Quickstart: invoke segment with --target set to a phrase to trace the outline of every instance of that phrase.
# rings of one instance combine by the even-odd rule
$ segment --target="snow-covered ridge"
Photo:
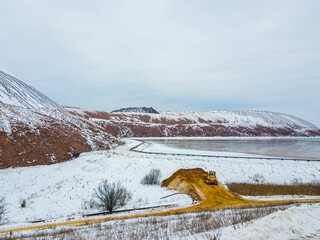
[[[319,128],[312,124],[304,120],[294,116],[282,113],[278,113],[269,111],[263,111],[249,110],[239,111],[217,110],[212,111],[202,112],[163,112],[159,115],[150,115],[151,118],[156,119],[160,119],[164,117],[167,119],[177,121],[181,120],[185,120],[190,121],[194,123],[200,123],[204,121],[206,122],[217,123],[224,125],[235,126],[255,126],[257,125],[270,127],[287,128],[287,127],[297,129],[295,130],[303,129],[318,130]]]
[[[64,108],[71,113],[85,118],[99,124],[108,129],[113,127],[119,130],[116,136],[123,137],[173,137],[186,136],[190,137],[219,136],[246,136],[244,137],[255,136],[320,136],[320,129],[316,126],[302,119],[288,114],[265,111],[248,110],[244,111],[235,111],[219,110],[203,112],[160,112],[159,114],[123,112],[121,113],[109,113],[81,107],[76,108],[68,107]]]
[[[0,103],[9,104],[26,108],[33,109],[45,109],[58,110],[62,111],[63,109],[56,103],[34,88],[26,84],[17,78],[5,72],[0,69]]]
[[[269,111],[247,110],[238,111],[226,110],[214,110],[212,111],[197,112],[195,111],[180,111],[182,112],[170,111],[161,112],[158,114],[154,114],[139,112],[122,112],[121,116],[118,115],[114,116],[117,112],[111,112],[110,119],[116,121],[123,121],[139,123],[148,123],[148,124],[164,122],[171,122],[172,124],[183,121],[186,124],[199,124],[203,125],[210,124],[216,124],[234,127],[240,126],[245,127],[252,127],[259,126],[275,128],[291,128],[297,130],[310,130],[319,131],[318,127],[307,121],[297,117],[288,114]],[[86,114],[93,114],[100,113],[102,112],[85,107],[63,107],[67,110],[82,116],[89,116]],[[141,116],[148,116],[149,118],[147,122],[141,119]]]
[[[62,106],[63,108],[69,112],[70,112],[79,116],[85,117],[88,115],[85,113],[96,113],[99,111],[84,106],[80,107],[66,106]]]

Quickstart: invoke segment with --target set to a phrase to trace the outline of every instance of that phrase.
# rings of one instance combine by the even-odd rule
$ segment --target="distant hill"
[[[218,110],[203,112],[161,112],[158,114],[123,112],[120,115],[118,112],[110,113],[84,108],[79,108],[65,107],[69,112],[95,122],[103,127],[112,134],[119,137],[165,137],[188,136],[320,136],[320,129],[314,125],[302,119],[286,114],[267,111],[256,111],[252,110],[242,111],[232,111]]]
[[[112,111],[111,113],[145,113],[158,114],[160,113],[153,108],[151,107],[147,108],[149,107],[130,107],[128,108],[120,108],[122,109]]]

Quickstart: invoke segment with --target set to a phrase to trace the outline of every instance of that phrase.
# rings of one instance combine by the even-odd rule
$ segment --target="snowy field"
[[[252,222],[248,226],[234,230],[230,229],[223,232],[221,240],[228,240],[232,239],[243,240],[283,240],[287,239],[294,240],[302,239],[309,240],[313,239],[316,240],[320,239],[320,204],[315,204],[313,205],[305,205],[298,207],[292,207],[284,211],[279,211],[257,220]]]
[[[124,208],[143,207],[170,204],[188,205],[192,203],[190,198],[186,195],[178,195],[160,200],[160,198],[170,194],[175,193],[159,186],[147,186],[140,184],[141,179],[153,168],[160,168],[165,179],[173,173],[169,169],[176,169],[175,162],[170,163],[156,162],[152,158],[146,157],[140,154],[135,154],[128,151],[132,144],[137,144],[132,142],[130,144],[111,151],[100,151],[81,154],[80,157],[74,160],[54,165],[9,169],[0,171],[0,194],[5,197],[8,204],[8,221],[14,223],[43,219],[62,218],[87,213],[97,212],[97,209],[85,209],[85,207],[92,197],[95,188],[104,181],[115,182],[120,181],[133,195],[131,202]],[[20,205],[24,199],[26,202],[26,207],[21,209]]]
[[[320,162],[277,161],[234,159],[230,152],[230,158],[215,158],[153,155],[140,153],[130,152],[129,149],[138,144],[137,141],[126,139],[126,145],[109,151],[100,151],[81,154],[79,158],[63,163],[52,165],[0,170],[0,194],[6,197],[8,205],[8,212],[5,221],[12,224],[25,222],[40,219],[55,219],[95,212],[95,209],[85,208],[86,204],[92,197],[95,188],[102,182],[106,180],[110,182],[120,181],[133,194],[133,198],[125,208],[152,206],[162,204],[177,204],[177,207],[193,204],[187,195],[178,195],[160,200],[160,198],[174,192],[157,186],[145,186],[140,183],[141,179],[153,168],[159,168],[162,173],[162,180],[169,177],[173,173],[182,168],[194,168],[199,167],[207,170],[212,169],[216,171],[219,181],[223,183],[230,182],[252,182],[255,174],[262,174],[267,182],[276,183],[290,183],[298,178],[303,182],[319,181]],[[160,144],[151,144],[144,149],[159,151],[181,152],[181,149],[169,148]],[[185,150],[195,154],[204,154],[204,151]],[[26,207],[21,209],[22,200],[26,200]],[[7,224],[0,228],[7,228]]]
[[[206,212],[200,212],[177,215],[158,217],[151,217],[119,220],[75,227],[65,227],[54,229],[47,229],[36,231],[29,231],[13,233],[12,239],[22,238],[44,240],[71,239],[87,240],[120,239],[118,240],[131,239],[167,239],[204,240],[208,239],[227,240],[296,240],[300,239],[309,240],[318,240],[320,237],[320,204],[304,204],[300,206],[290,206],[245,209],[218,210]]]

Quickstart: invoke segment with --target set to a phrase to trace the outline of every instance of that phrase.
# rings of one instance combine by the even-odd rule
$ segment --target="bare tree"
[[[7,211],[6,206],[7,205],[4,197],[0,197],[0,223],[2,222],[3,218]]]
[[[148,185],[158,185],[160,184],[161,172],[159,169],[151,169],[149,173],[143,177],[142,181],[141,179],[141,184]]]
[[[99,185],[94,194],[93,205],[98,208],[111,212],[116,209],[127,204],[127,203],[131,198],[131,194],[127,189],[122,186],[121,186],[120,182],[108,184],[110,183],[106,182]]]

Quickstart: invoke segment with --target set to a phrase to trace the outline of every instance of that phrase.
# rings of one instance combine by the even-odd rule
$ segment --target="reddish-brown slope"
[[[102,127],[87,120],[70,114],[58,111],[50,111],[46,114],[37,111],[0,103],[0,169],[11,167],[16,167],[38,165],[46,165],[66,161],[78,156],[83,152],[90,151],[94,149],[109,149],[113,144],[117,144],[118,140],[106,132]]]
[[[58,126],[37,129],[38,133],[31,131],[26,127],[18,129],[9,136],[7,136],[4,132],[0,132],[0,148],[2,149],[1,154],[0,168],[16,167],[38,165],[47,165],[68,160],[78,156],[81,152],[90,151],[91,149],[84,138],[78,133],[70,129],[62,129]],[[24,135],[20,135],[19,132],[24,132]]]
[[[188,137],[193,136],[320,136],[320,129],[308,129],[301,131],[292,127],[263,126],[258,124],[249,126],[243,125],[233,125],[224,120],[206,120],[198,117],[197,121],[186,118],[166,118],[166,114],[158,114],[159,117],[154,118],[151,114],[140,114],[110,113],[82,108],[65,108],[72,113],[86,118],[91,120],[105,128],[105,130],[115,136],[124,137],[167,137],[184,136]]]

